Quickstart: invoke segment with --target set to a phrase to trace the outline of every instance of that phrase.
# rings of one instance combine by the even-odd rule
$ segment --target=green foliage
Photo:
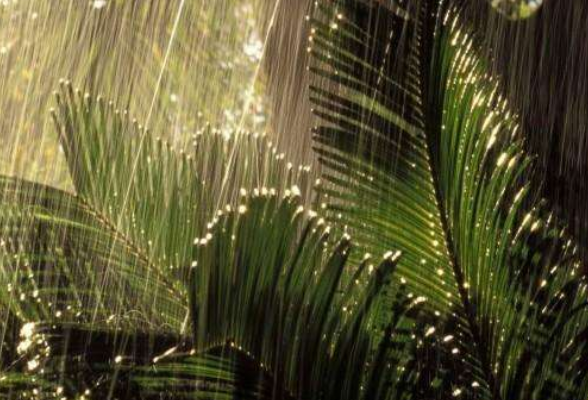
[[[385,326],[372,318],[393,271],[398,254],[388,253],[379,268],[367,267],[367,258],[356,271],[353,280],[343,280],[350,243],[347,237],[333,248],[324,222],[311,209],[305,216],[301,204],[309,186],[306,168],[294,168],[260,136],[237,133],[229,138],[208,128],[194,136],[191,153],[178,152],[143,129],[126,114],[100,99],[93,101],[63,81],[54,115],[77,195],[13,178],[2,178],[2,225],[3,229],[2,266],[3,284],[12,289],[2,299],[2,311],[14,317],[3,331],[11,333],[14,352],[3,359],[5,372],[47,384],[33,383],[21,395],[37,390],[48,398],[89,394],[100,397],[140,397],[228,395],[308,397],[320,391],[327,398],[362,398],[382,390],[389,376],[381,371],[392,368],[391,357],[407,362],[401,356],[414,346],[407,329],[415,320],[405,315],[420,302],[397,295],[395,318]],[[355,379],[357,365],[366,365],[362,379]],[[5,391],[10,394],[16,378],[9,379]],[[190,314],[194,334],[187,332]],[[334,385],[343,379],[348,385]]]
[[[384,292],[399,254],[388,253],[379,267],[369,272],[360,267],[358,275],[369,275],[367,288],[353,283],[342,290],[341,281],[350,248],[349,238],[343,237],[331,251],[328,239],[330,227],[313,214],[307,219],[303,217],[304,210],[292,193],[286,193],[283,201],[278,193],[252,198],[234,211],[223,215],[209,234],[199,241],[192,283],[192,313],[197,349],[223,346],[228,339],[229,345],[247,353],[273,376],[274,398],[311,398],[319,392],[324,399],[356,399],[375,389],[368,385],[363,394],[360,386],[364,384],[361,371],[366,364],[367,374],[385,367],[383,362],[370,364],[370,342],[383,333],[384,327],[374,326],[369,317],[379,295]],[[403,305],[398,312],[404,312],[407,305]],[[378,334],[371,337],[370,331]]]
[[[312,133],[323,177],[314,199],[307,168],[293,168],[264,137],[240,132],[223,133],[207,128],[195,133],[188,148],[179,151],[153,135],[112,103],[86,95],[62,81],[53,117],[77,194],[6,176],[0,179],[0,287],[0,313],[6,318],[2,325],[0,395],[8,398],[213,399],[222,398],[257,399],[576,399],[588,395],[588,321],[585,277],[581,274],[573,241],[534,192],[532,158],[525,154],[516,116],[476,51],[477,42],[456,8],[442,2],[414,1],[404,4],[348,0],[316,4],[309,47],[313,56],[311,98],[321,123]],[[308,205],[320,204],[321,215]]]
[[[2,238],[0,253],[0,264],[2,268],[2,304],[23,321],[44,321],[61,320],[91,323],[95,325],[114,325],[154,327],[179,326],[186,313],[186,301],[174,290],[169,278],[156,268],[149,258],[126,237],[118,232],[111,223],[79,197],[53,188],[12,178],[0,178],[2,201],[0,208],[0,222]]]
[[[159,138],[153,136],[128,115],[128,111],[121,111],[99,97],[94,104],[90,97],[74,90],[69,83],[62,82],[62,91],[57,94],[58,109],[54,116],[77,193],[108,217],[116,227],[144,249],[149,258],[173,270],[182,268],[191,263],[189,249],[186,245],[201,233],[216,208],[227,201],[234,201],[240,191],[273,184],[287,184],[295,172],[284,166],[283,156],[279,155],[260,136],[240,133],[227,137],[209,128],[197,132],[192,136],[189,150],[176,151]],[[239,172],[233,172],[238,164]]]
[[[324,123],[313,132],[317,149],[325,169],[325,194],[331,198],[330,220],[341,220],[366,251],[376,252],[386,248],[400,249],[404,255],[398,265],[398,277],[426,300],[432,312],[444,316],[435,333],[453,346],[444,363],[451,372],[443,376],[445,390],[427,395],[436,398],[463,396],[467,398],[577,398],[586,388],[586,370],[578,364],[586,355],[585,277],[580,277],[574,246],[555,220],[533,196],[531,159],[524,153],[516,116],[500,93],[499,82],[486,71],[483,61],[475,54],[476,42],[456,9],[415,1],[405,13],[378,5],[343,1],[337,6],[318,7],[312,43],[315,76],[324,78],[311,88],[316,113]]]
[[[205,232],[215,209],[222,204],[231,204],[247,193],[266,192],[268,186],[279,188],[285,185],[304,195],[294,180],[304,187],[308,186],[307,169],[291,167],[262,136],[240,133],[228,137],[209,128],[194,134],[191,149],[184,153],[174,150],[165,142],[153,137],[131,120],[126,112],[118,112],[111,103],[91,100],[64,82],[61,93],[57,95],[58,108],[53,114],[77,191],[76,195],[20,179],[3,177],[1,181],[0,225],[2,229],[0,256],[2,294],[1,311],[13,321],[3,328],[3,338],[11,331],[13,342],[5,344],[14,350],[19,340],[19,330],[27,324],[75,326],[80,329],[112,332],[124,345],[116,345],[112,351],[123,349],[139,335],[173,335],[179,342],[188,338],[188,275],[192,261],[191,246],[195,238]],[[21,368],[10,361],[22,356],[13,351],[2,360],[8,370]],[[34,371],[43,368],[36,361]],[[56,369],[47,367],[45,373]]]

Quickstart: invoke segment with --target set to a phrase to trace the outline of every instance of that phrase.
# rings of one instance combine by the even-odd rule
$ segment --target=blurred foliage
[[[0,2],[0,128],[2,144],[0,151],[0,173],[17,175],[67,188],[71,187],[48,113],[52,100],[52,94],[61,78],[71,79],[82,91],[102,94],[147,121],[150,128],[180,146],[202,121],[211,121],[228,131],[238,127],[261,130],[265,123],[264,103],[257,72],[263,49],[264,9],[260,0],[184,1],[178,0],[132,1],[97,0],[91,1],[27,0]],[[242,118],[247,108],[248,119]]]

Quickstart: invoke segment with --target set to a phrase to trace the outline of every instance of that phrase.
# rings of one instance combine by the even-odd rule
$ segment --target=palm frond
[[[384,323],[374,317],[394,271],[400,253],[388,253],[376,269],[367,260],[357,268],[354,280],[344,285],[341,280],[350,250],[349,237],[335,243],[329,237],[329,227],[311,211],[301,209],[299,196],[290,190],[269,190],[241,199],[242,204],[235,209],[228,207],[217,213],[208,233],[196,242],[191,274],[191,313],[193,325],[193,339],[157,331],[129,333],[114,327],[73,323],[64,320],[24,324],[20,330],[19,358],[10,368],[40,382],[50,382],[47,386],[31,385],[34,390],[71,396],[87,393],[105,398],[257,398],[312,398],[319,392],[324,399],[365,399],[390,398],[391,388],[406,394],[417,377],[415,356],[428,333],[416,326],[422,300],[402,291],[397,291],[393,318]],[[365,290],[358,282],[360,278],[370,282]]]
[[[149,367],[155,358],[172,347],[184,346],[186,338],[174,334],[157,331],[130,332],[115,327],[85,326],[81,324],[60,321],[49,323],[30,323],[23,325],[20,333],[21,341],[18,346],[19,358],[9,369],[28,379],[29,392],[36,392],[48,399],[75,398],[104,398],[133,399],[142,398],[140,388],[132,379],[133,371]]]
[[[240,192],[267,185],[287,185],[292,183],[294,178],[299,179],[304,188],[304,170],[294,170],[263,136],[238,132],[229,137],[207,127],[192,136],[191,148],[177,151],[166,142],[154,136],[124,111],[117,110],[113,103],[100,99],[94,100],[78,91],[74,91],[70,83],[63,81],[61,90],[57,95],[58,109],[53,113],[77,193],[109,218],[117,229],[127,235],[144,250],[152,261],[169,270],[184,270],[190,263],[189,244],[204,231],[210,217],[220,205],[237,200]]]
[[[51,391],[52,387],[49,383],[41,381],[31,382],[31,377],[23,373],[3,373],[0,376],[0,399],[12,400],[14,399],[19,400],[29,398],[35,396],[51,396],[55,393]]]
[[[248,194],[266,194],[268,185],[297,195],[308,196],[308,168],[293,168],[263,136],[238,132],[228,137],[208,127],[192,136],[192,148],[187,152],[177,151],[142,128],[125,113],[100,99],[95,101],[63,82],[61,92],[57,94],[58,109],[53,113],[76,189],[76,195],[34,183],[2,176],[0,211],[2,232],[2,283],[10,289],[2,294],[2,311],[15,321],[3,327],[3,346],[10,354],[3,358],[7,373],[28,369],[21,363],[13,363],[24,358],[16,349],[23,341],[17,334],[24,327],[48,327],[55,348],[62,349],[61,357],[50,356],[42,369],[36,361],[32,375],[37,377],[37,369],[45,371],[45,378],[59,382],[67,378],[72,382],[69,393],[81,393],[85,390],[83,382],[112,379],[118,375],[108,366],[112,359],[87,361],[83,353],[71,347],[71,331],[88,338],[84,349],[96,342],[90,333],[113,336],[113,349],[122,352],[127,344],[136,342],[143,334],[155,341],[159,335],[175,335],[177,342],[186,340],[187,308],[186,284],[192,260],[191,247],[196,235],[205,232],[216,209],[222,204],[233,204]],[[136,353],[129,359],[148,358],[151,352]],[[88,373],[89,378],[76,382],[79,373]],[[72,368],[64,371],[63,366],[70,364]]]
[[[75,324],[78,331],[88,330],[94,333],[105,330],[115,332],[119,343],[136,342],[138,337],[149,337],[153,335],[174,335],[178,337],[187,316],[187,299],[173,287],[173,281],[159,271],[141,251],[126,237],[118,232],[106,218],[87,204],[82,198],[47,186],[14,178],[0,177],[0,284],[3,289],[0,293],[0,311],[3,316],[0,385],[0,395],[18,399],[33,395],[60,398],[60,393],[70,385],[65,378],[76,381],[81,372],[76,370],[76,375],[57,374],[56,370],[69,366],[82,355],[75,353],[60,353],[64,349],[54,345],[57,327],[49,334],[42,328]],[[71,337],[67,336],[68,349],[73,347]],[[87,350],[92,343],[88,341],[83,349]],[[74,335],[78,341],[84,339],[79,335]],[[82,387],[81,381],[75,384]]]
[[[356,270],[356,279],[344,286],[342,278],[350,251],[350,238],[344,237],[335,243],[329,236],[330,227],[313,212],[303,209],[296,195],[289,192],[272,191],[245,199],[240,206],[222,211],[217,217],[212,230],[197,242],[192,274],[191,308],[197,352],[231,348],[243,353],[270,376],[273,398],[313,398],[317,396],[328,399],[388,398],[390,382],[409,379],[410,373],[402,374],[416,345],[411,336],[416,310],[421,299],[410,299],[407,293],[398,294],[393,317],[384,324],[373,317],[383,295],[389,288],[389,282],[400,254],[388,252],[379,266],[374,268],[367,259]],[[369,281],[367,287],[358,284],[360,278]]]
[[[60,320],[83,322],[98,325],[108,324],[178,331],[186,315],[186,302],[172,284],[128,238],[118,232],[102,215],[87,204],[82,198],[60,190],[15,178],[0,177],[0,218],[1,236],[0,259],[2,286],[2,305],[23,322]]]
[[[463,396],[470,398],[572,398],[586,388],[585,368],[570,372],[584,356],[587,318],[584,301],[586,282],[580,275],[574,245],[542,205],[534,199],[528,177],[532,175],[531,158],[524,153],[517,117],[501,94],[499,81],[488,73],[482,59],[476,55],[476,41],[455,8],[433,2],[413,2],[414,12],[401,14],[376,3],[342,2],[317,7],[311,45],[314,60],[313,73],[324,80],[310,88],[316,113],[324,122],[314,132],[317,153],[326,168],[324,194],[330,197],[330,219],[342,221],[366,251],[373,253],[389,247],[403,252],[396,275],[418,294],[425,297],[432,311],[444,316],[436,330],[451,346],[440,351],[441,363],[451,370],[445,390],[433,394],[440,397]],[[573,314],[559,313],[564,309],[576,310]]]
[[[24,357],[16,349],[23,341],[17,333],[24,326],[50,326],[55,348],[62,349],[61,357],[50,357],[45,367],[36,366],[31,373],[37,378],[37,369],[45,371],[46,378],[58,382],[68,379],[72,381],[69,393],[83,393],[83,381],[113,379],[117,374],[107,367],[112,360],[78,362],[69,372],[62,367],[85,355],[71,346],[72,329],[78,336],[83,329],[88,329],[84,349],[96,342],[89,333],[111,335],[119,352],[142,335],[157,341],[158,335],[175,335],[182,342],[187,322],[186,286],[191,260],[191,247],[197,232],[204,232],[219,204],[234,203],[249,192],[266,194],[266,184],[278,187],[290,185],[287,191],[308,196],[309,181],[306,167],[295,169],[263,136],[239,133],[229,138],[208,127],[194,135],[190,154],[174,150],[116,110],[113,104],[74,92],[70,85],[64,82],[54,115],[77,191],[75,195],[38,184],[13,178],[2,177],[0,211],[2,284],[9,289],[2,293],[2,313],[11,316],[11,323],[3,327],[3,371],[12,373],[28,368],[15,361]],[[135,352],[131,359],[148,357],[151,352]],[[76,383],[80,371],[87,371],[89,378]],[[291,185],[296,180],[301,186]]]

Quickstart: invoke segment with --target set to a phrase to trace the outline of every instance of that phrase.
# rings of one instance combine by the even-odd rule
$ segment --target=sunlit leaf
[[[428,2],[409,2],[416,8],[409,18],[378,2],[342,1],[316,7],[311,49],[313,63],[311,70],[317,79],[311,88],[311,99],[321,123],[313,132],[317,153],[325,168],[323,193],[330,198],[330,220],[342,222],[361,245],[361,251],[374,253],[390,247],[403,251],[396,274],[442,319],[430,332],[452,347],[437,349],[442,370],[452,371],[445,375],[428,377],[432,386],[441,378],[436,396],[478,398],[572,398],[587,387],[585,373],[577,364],[585,355],[585,332],[588,322],[585,303],[586,279],[580,275],[575,246],[534,193],[532,158],[525,153],[518,117],[500,91],[499,80],[491,75],[477,50],[478,41],[456,7]],[[440,368],[424,366],[424,376]],[[574,309],[574,314],[564,314],[563,309]],[[568,345],[578,342],[578,346],[568,351]]]

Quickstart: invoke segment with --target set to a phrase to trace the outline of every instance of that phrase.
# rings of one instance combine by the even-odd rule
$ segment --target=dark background
[[[506,94],[521,115],[530,152],[537,155],[538,159],[536,164],[542,179],[543,194],[566,221],[577,240],[586,265],[588,260],[588,195],[587,190],[588,166],[588,39],[588,3],[584,0],[546,0],[536,15],[526,20],[513,22],[499,16],[481,0],[469,0],[469,17],[486,44],[486,50],[494,71],[502,77]]]

